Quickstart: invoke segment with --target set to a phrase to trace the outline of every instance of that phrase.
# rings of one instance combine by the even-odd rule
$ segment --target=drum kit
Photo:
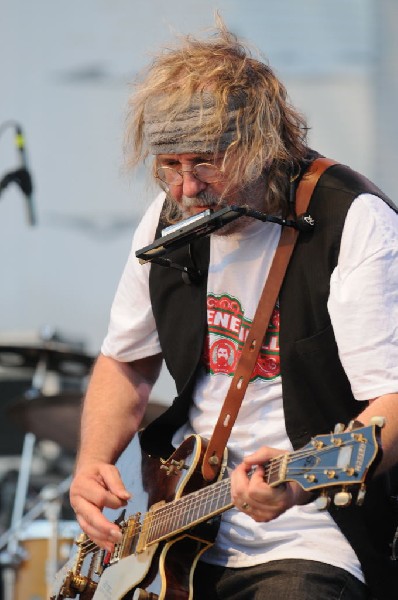
[[[68,494],[78,441],[82,399],[94,358],[83,351],[82,345],[62,341],[53,335],[41,336],[39,343],[0,343],[0,402],[3,406],[1,378],[16,380],[23,374],[21,381],[27,385],[23,393],[7,401],[1,422],[4,429],[11,430],[15,424],[21,432],[22,442],[21,452],[17,458],[17,467],[3,473],[0,482],[0,521],[5,527],[0,527],[0,561],[1,575],[0,598],[7,600],[47,600],[56,573],[69,557],[75,539],[80,530],[68,501]],[[144,426],[166,409],[163,403],[151,402],[144,418]],[[20,432],[16,429],[13,438],[17,438]]]

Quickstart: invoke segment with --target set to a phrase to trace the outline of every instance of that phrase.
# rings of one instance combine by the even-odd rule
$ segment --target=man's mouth
[[[186,214],[197,214],[209,208],[215,208],[219,207],[219,199],[211,195],[206,194],[203,198],[199,197],[191,198],[183,197],[181,201],[181,207],[182,211]]]
[[[208,209],[214,207],[214,205],[208,205],[204,206],[202,205],[200,206],[190,206],[183,209],[184,211],[184,213],[188,213],[192,215],[201,213]]]

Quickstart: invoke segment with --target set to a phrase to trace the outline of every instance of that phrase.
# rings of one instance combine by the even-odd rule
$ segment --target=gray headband
[[[215,99],[211,92],[201,92],[193,95],[188,106],[180,111],[170,123],[169,110],[159,109],[161,99],[157,97],[147,101],[144,113],[144,133],[150,154],[212,153],[217,150],[224,151],[237,137],[237,131],[236,120],[239,109],[245,105],[245,97],[244,93],[229,98],[227,112],[228,117],[227,125],[221,134],[207,135],[208,125],[214,123]]]

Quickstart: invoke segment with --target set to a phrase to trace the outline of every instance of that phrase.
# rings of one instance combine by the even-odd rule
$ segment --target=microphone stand
[[[27,218],[28,224],[32,226],[36,224],[37,220],[32,196],[33,192],[33,183],[27,160],[25,140],[22,128],[17,122],[10,120],[0,125],[0,136],[6,128],[11,127],[15,129],[15,144],[19,157],[19,167],[5,174],[0,180],[0,196],[10,183],[14,183],[18,185],[25,198]]]

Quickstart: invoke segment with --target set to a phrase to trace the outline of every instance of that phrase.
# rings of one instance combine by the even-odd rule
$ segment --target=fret
[[[192,522],[195,518],[195,503],[193,499],[186,503],[188,504],[186,512],[186,518],[185,522],[188,523]]]
[[[170,531],[179,531],[184,525],[185,514],[184,513],[184,503],[180,502],[174,505],[172,509],[172,517],[173,517],[170,521]]]
[[[162,521],[159,517],[159,512],[163,509],[159,509],[151,510],[150,513],[150,518],[148,528],[147,540],[149,544],[150,543],[162,537],[162,530],[161,532]]]
[[[286,454],[270,459],[264,466],[265,473],[264,478],[266,482],[270,485],[275,485],[285,480],[286,474],[286,469],[290,454]]]

